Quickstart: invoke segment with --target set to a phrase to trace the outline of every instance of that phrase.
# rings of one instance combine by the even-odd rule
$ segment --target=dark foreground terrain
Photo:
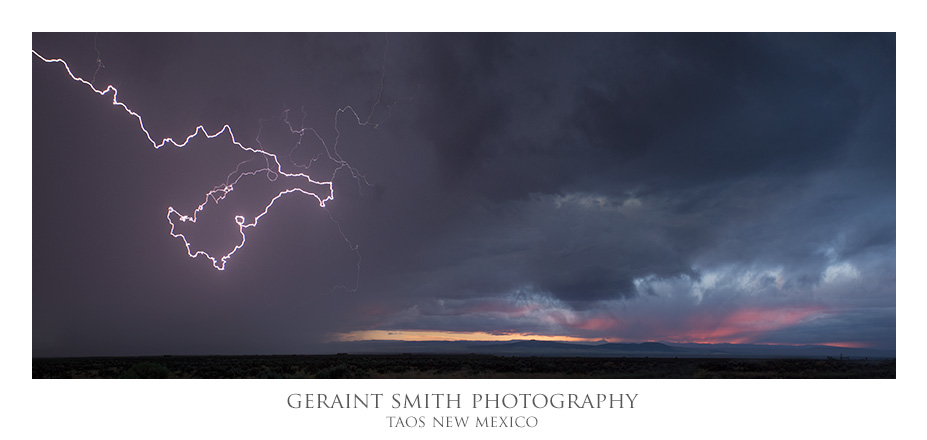
[[[577,378],[892,378],[896,376],[895,360],[835,359],[768,359],[674,358],[629,357],[625,358],[590,357],[511,357],[488,355],[391,354],[362,355],[345,355],[214,356],[108,357],[86,358],[33,358],[33,378]]]

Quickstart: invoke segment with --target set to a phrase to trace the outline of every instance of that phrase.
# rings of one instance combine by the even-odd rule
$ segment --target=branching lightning
[[[385,76],[386,50],[383,59],[383,73],[377,99],[366,118],[361,117],[350,105],[335,111],[335,139],[329,146],[316,130],[305,126],[305,110],[302,124],[297,128],[289,121],[289,110],[284,111],[281,118],[292,134],[298,135],[297,144],[290,150],[288,159],[292,167],[299,168],[302,172],[286,172],[278,155],[266,150],[260,139],[260,130],[256,140],[258,146],[252,147],[239,143],[228,123],[215,133],[209,133],[203,125],[199,125],[180,142],[170,137],[156,141],[145,125],[142,116],[134,111],[119,99],[119,91],[111,84],[101,90],[94,85],[97,73],[104,67],[95,39],[94,44],[97,54],[97,68],[91,81],[76,76],[64,59],[47,58],[33,50],[34,56],[46,63],[57,63],[63,65],[71,79],[86,86],[100,97],[112,93],[112,105],[120,107],[138,121],[138,127],[156,150],[169,144],[179,148],[185,147],[191,140],[200,135],[212,139],[227,133],[232,144],[244,151],[252,153],[257,157],[240,163],[228,176],[225,182],[207,192],[202,202],[189,214],[184,214],[172,206],[168,206],[166,217],[170,226],[170,235],[183,241],[188,256],[192,258],[202,256],[211,261],[214,268],[220,271],[225,270],[228,260],[246,244],[246,230],[257,227],[258,223],[271,209],[279,199],[292,194],[301,194],[312,198],[324,209],[347,245],[357,257],[357,279],[354,287],[336,286],[354,292],[359,284],[360,262],[358,246],[349,240],[327,207],[327,203],[335,199],[333,183],[335,177],[339,172],[348,171],[357,182],[359,189],[364,185],[369,185],[366,177],[348,163],[339,153],[337,148],[341,133],[338,129],[338,118],[348,112],[360,126],[378,127],[391,115],[392,107],[397,103],[381,104]],[[203,250],[195,248],[184,234],[177,232],[175,221],[196,223],[198,217],[211,203],[218,204],[228,196],[246,178],[263,174],[269,181],[276,181],[280,175],[297,179],[303,184],[290,187],[279,192],[265,204],[262,212],[249,221],[242,215],[235,215],[233,219],[238,227],[240,241],[225,255],[211,255]],[[307,135],[315,136],[324,149],[307,163],[299,164],[292,160],[293,154]],[[330,180],[315,180],[309,173],[312,166],[323,154],[335,165]],[[372,122],[373,114],[379,105],[387,105],[387,115],[381,120]],[[257,158],[265,163],[259,169],[243,171],[243,166]],[[306,183],[311,190],[302,188]],[[387,51],[390,44],[387,38]]]
[[[96,61],[97,67],[91,80],[92,85],[96,80],[97,75],[101,69],[106,68],[102,61],[102,56],[97,46],[97,34],[94,34],[94,50],[96,51],[97,55]]]

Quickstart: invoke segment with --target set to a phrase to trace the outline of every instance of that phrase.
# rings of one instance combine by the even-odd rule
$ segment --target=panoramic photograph
[[[896,371],[896,35],[882,33],[36,33],[31,34],[32,166],[32,378],[317,379],[895,379]]]

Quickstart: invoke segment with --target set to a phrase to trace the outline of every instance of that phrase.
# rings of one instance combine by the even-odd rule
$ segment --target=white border
[[[313,438],[332,433],[341,437],[434,438],[439,429],[389,429],[384,418],[393,410],[292,410],[285,405],[289,393],[368,393],[585,392],[639,393],[635,410],[573,410],[531,411],[542,423],[535,429],[445,429],[442,436],[499,438],[517,436],[556,438],[577,434],[616,437],[777,438],[783,437],[903,438],[916,408],[907,397],[916,397],[921,351],[907,348],[919,345],[922,328],[917,324],[923,293],[911,278],[918,272],[917,259],[924,242],[920,224],[923,156],[915,145],[919,105],[924,99],[922,14],[908,6],[909,2],[718,1],[706,2],[661,1],[633,3],[579,1],[551,3],[486,1],[446,4],[435,2],[407,2],[250,3],[246,9],[228,12],[225,6],[175,1],[148,3],[104,2],[46,2],[11,12],[6,21],[22,28],[4,30],[2,80],[6,87],[3,124],[11,156],[2,177],[5,240],[3,266],[7,303],[3,308],[4,371],[4,430],[35,438],[83,437],[91,433],[98,438]],[[75,31],[79,30],[111,31],[244,30],[277,31],[488,31],[615,31],[897,31],[898,98],[897,323],[899,366],[897,380],[807,381],[684,380],[542,381],[535,380],[303,381],[31,381],[31,275],[31,79],[31,31]],[[460,410],[455,415],[488,415]]]

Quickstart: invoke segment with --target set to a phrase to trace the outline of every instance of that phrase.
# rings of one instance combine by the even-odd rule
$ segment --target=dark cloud
[[[759,341],[843,341],[856,334],[848,328],[873,328],[872,344],[893,346],[895,241],[895,36],[870,34],[139,34],[99,34],[95,40],[105,65],[96,84],[114,83],[129,106],[143,114],[154,138],[188,135],[199,122],[214,132],[227,122],[245,145],[263,145],[300,171],[328,144],[367,178],[361,184],[343,169],[335,178],[336,199],[324,211],[309,197],[287,197],[276,204],[222,273],[184,255],[182,242],[167,235],[166,206],[189,211],[250,156],[228,145],[228,139],[196,140],[187,149],[151,149],[130,116],[67,78],[60,66],[33,61],[34,264],[33,345],[35,355],[173,352],[295,352],[307,350],[330,333],[367,329],[402,330],[520,331],[645,340],[674,337],[720,325]],[[286,179],[269,183],[264,176],[204,214],[203,224],[187,225],[191,235],[220,249],[238,229],[218,214],[255,216],[252,200],[263,191],[273,193]],[[93,35],[34,34],[33,46],[42,55],[67,58],[78,74],[89,78],[96,68]],[[737,326],[744,316],[772,317],[760,308],[800,319],[791,326],[751,333]],[[318,161],[310,171],[330,175],[336,162]],[[312,128],[311,136],[294,136],[281,115],[296,128]],[[828,319],[812,322],[825,309]]]

